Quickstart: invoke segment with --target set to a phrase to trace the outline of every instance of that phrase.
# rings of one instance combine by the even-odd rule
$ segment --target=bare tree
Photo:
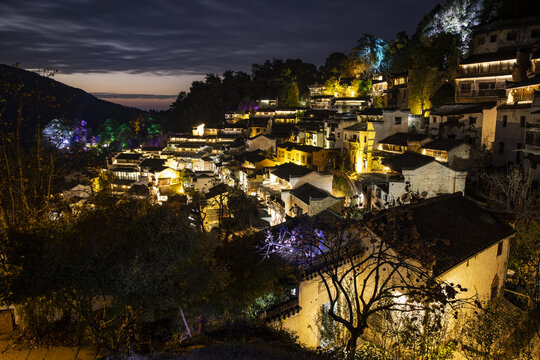
[[[511,167],[505,171],[489,172],[483,176],[489,187],[490,199],[501,205],[506,210],[511,212],[517,216],[522,217],[527,215],[528,211],[532,208],[535,200],[532,175],[526,174],[518,167]]]
[[[332,319],[343,326],[348,332],[348,340],[345,348],[350,359],[354,358],[358,339],[367,330],[369,317],[384,311],[400,312],[419,311],[428,311],[456,306],[458,302],[457,296],[459,291],[467,291],[459,286],[443,283],[435,277],[431,270],[435,259],[428,246],[417,241],[419,234],[409,220],[411,215],[401,208],[395,208],[385,212],[385,217],[376,217],[370,221],[358,222],[350,221],[348,216],[343,220],[324,225],[312,218],[303,218],[293,224],[283,226],[277,230],[268,232],[264,249],[267,254],[278,253],[297,265],[307,273],[316,273],[324,285],[330,304],[326,312]],[[339,301],[341,310],[337,311]]]

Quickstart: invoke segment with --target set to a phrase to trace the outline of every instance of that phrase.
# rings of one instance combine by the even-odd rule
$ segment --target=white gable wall
[[[465,188],[465,184],[466,172],[455,171],[435,161],[434,161],[414,170],[403,170],[402,173],[405,179],[405,181],[410,183],[412,191],[426,198],[437,196],[439,194],[445,194],[457,192],[464,192]]]

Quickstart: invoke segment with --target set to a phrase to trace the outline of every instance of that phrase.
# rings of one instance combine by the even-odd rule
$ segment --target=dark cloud
[[[320,65],[329,53],[336,51],[349,51],[363,33],[370,33],[391,40],[399,30],[413,31],[423,15],[436,5],[437,1],[419,0],[374,1],[316,0],[235,0],[140,0],[0,0],[0,63],[12,64],[18,62],[25,67],[55,67],[66,73],[77,72],[107,72],[111,71],[150,72],[164,74],[198,74],[210,72],[221,72],[227,69],[249,70],[251,64],[273,58],[300,58]]]

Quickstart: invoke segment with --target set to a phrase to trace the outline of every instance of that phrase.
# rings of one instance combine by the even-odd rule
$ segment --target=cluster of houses
[[[280,106],[275,99],[263,99],[249,112],[227,112],[223,122],[215,124],[196,124],[191,133],[171,135],[164,147],[144,147],[119,153],[108,160],[107,167],[113,192],[153,198],[159,203],[185,197],[191,189],[201,191],[210,202],[228,190],[224,185],[238,188],[259,200],[261,228],[278,225],[298,216],[321,216],[339,218],[343,207],[354,202],[363,207],[382,210],[398,205],[412,206],[417,217],[419,231],[425,240],[447,237],[450,243],[437,254],[446,259],[440,274],[444,278],[477,290],[481,301],[495,298],[503,285],[511,230],[467,199],[454,193],[464,194],[467,174],[482,151],[491,152],[493,166],[520,165],[539,182],[540,175],[540,17],[522,20],[498,22],[478,28],[474,35],[471,55],[460,62],[454,102],[420,114],[409,112],[407,73],[375,77],[370,97],[338,97],[324,92],[324,88],[318,85],[310,87],[311,97],[304,107],[292,108]],[[291,306],[268,315],[270,319],[298,332],[303,343],[317,345],[317,336],[308,325],[314,321],[316,310],[327,301],[318,279],[301,281]],[[86,197],[80,186],[64,193],[65,197]],[[373,107],[375,97],[382,99],[383,107]],[[207,221],[208,227],[216,226],[216,221]],[[427,199],[414,205],[412,199]]]

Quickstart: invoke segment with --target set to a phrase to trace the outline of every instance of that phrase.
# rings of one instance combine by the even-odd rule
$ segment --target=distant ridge
[[[42,95],[55,98],[50,102],[52,106],[43,101],[32,101],[23,107],[23,113],[27,121],[41,119],[42,126],[55,118],[60,118],[72,120],[85,120],[91,130],[96,130],[107,118],[112,118],[124,123],[134,119],[143,111],[139,109],[125,106],[100,99],[80,89],[69,86],[51,78],[45,77],[33,72],[10,66],[0,63],[0,111],[6,109],[1,119],[13,121],[16,117],[19,102],[16,97],[11,94],[6,93],[6,85],[22,84],[27,91],[33,87],[37,88]]]

